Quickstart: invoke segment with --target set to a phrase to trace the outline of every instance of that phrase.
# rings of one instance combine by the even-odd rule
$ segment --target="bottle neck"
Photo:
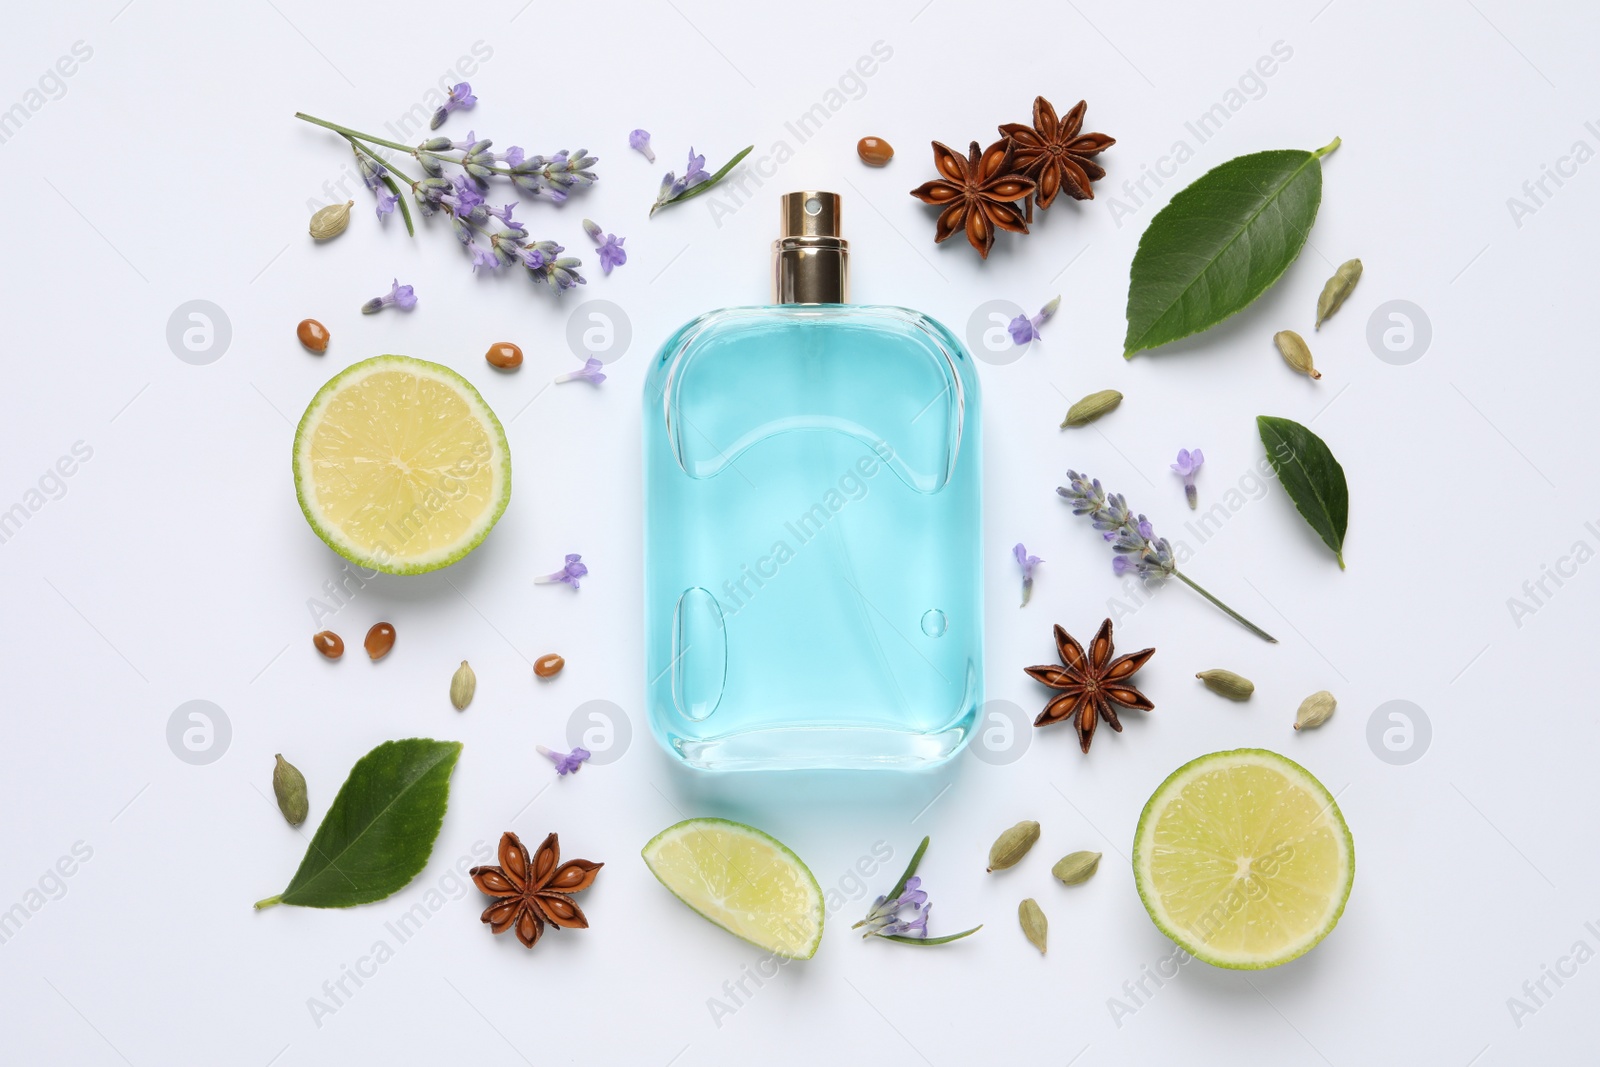
[[[849,258],[847,242],[835,236],[799,235],[783,237],[773,243],[773,300],[779,304],[848,304]]]

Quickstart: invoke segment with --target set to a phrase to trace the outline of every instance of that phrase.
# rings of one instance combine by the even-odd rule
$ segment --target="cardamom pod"
[[[350,200],[345,203],[326,206],[316,211],[310,219],[309,234],[317,241],[327,240],[339,235],[347,228],[350,216],[350,210],[355,201]]]
[[[1294,726],[1295,730],[1315,728],[1326,722],[1334,712],[1336,705],[1336,698],[1329,691],[1319,691],[1306,698],[1299,707]]]
[[[1087,881],[1096,873],[1102,854],[1098,852],[1078,851],[1069,854],[1057,862],[1052,869],[1052,874],[1063,883],[1070,886],[1080,884]]]
[[[1013,866],[1023,858],[1037,841],[1040,835],[1040,824],[1036,821],[1021,821],[1001,833],[992,846],[989,855],[988,871],[1002,870]]]
[[[306,780],[300,771],[277,754],[273,777],[273,789],[280,811],[291,826],[297,826],[304,822],[308,813],[308,798]]]
[[[1019,904],[1018,915],[1021,927],[1029,942],[1043,954],[1046,952],[1048,927],[1048,922],[1041,908],[1033,898],[1026,898]]]
[[[1284,330],[1274,334],[1274,341],[1286,363],[1299,373],[1304,374],[1313,379],[1321,379],[1321,374],[1314,366],[1311,352],[1301,336],[1293,331]]]
[[[1197,673],[1196,677],[1210,690],[1231,700],[1242,701],[1250,698],[1255,688],[1251,681],[1231,671],[1223,669],[1211,669]]]
[[[1318,299],[1317,310],[1316,329],[1320,329],[1321,323],[1337,311],[1355,287],[1363,271],[1363,266],[1359,258],[1351,259],[1340,265],[1326,283]]]
[[[476,676],[467,661],[463,660],[451,679],[450,688],[450,699],[454,707],[459,711],[464,710],[471,702],[475,694],[476,684]]]
[[[1072,405],[1060,427],[1081,426],[1093,421],[1106,414],[1118,406],[1123,398],[1123,394],[1113,389],[1107,389],[1090,394]]]

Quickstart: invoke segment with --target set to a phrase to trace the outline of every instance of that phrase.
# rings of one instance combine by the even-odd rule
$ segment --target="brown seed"
[[[344,654],[344,644],[339,635],[330,631],[323,631],[314,635],[313,642],[315,649],[325,657],[331,660],[338,660]]]
[[[508,342],[497,342],[489,347],[485,357],[488,363],[497,368],[507,370],[517,369],[523,363],[523,354],[520,348],[516,344]]]
[[[330,340],[330,334],[326,327],[317,320],[308,318],[301,321],[298,325],[296,331],[297,337],[300,342],[307,350],[317,354],[325,353]]]
[[[886,141],[880,138],[868,136],[860,139],[857,146],[858,155],[864,163],[876,167],[881,167],[887,164],[893,157],[894,151],[891,145]]]
[[[544,678],[551,678],[562,670],[565,662],[562,656],[552,653],[540,657],[534,663],[534,672],[537,677]]]
[[[366,635],[364,642],[364,647],[371,659],[376,660],[380,659],[387,655],[394,646],[396,635],[394,626],[387,622],[380,622],[373,625]]]

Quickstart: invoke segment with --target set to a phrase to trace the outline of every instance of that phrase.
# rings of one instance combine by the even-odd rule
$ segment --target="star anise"
[[[591,887],[602,864],[576,859],[560,865],[558,834],[550,833],[530,860],[529,852],[515,832],[504,832],[499,847],[500,866],[478,866],[471,869],[470,876],[482,892],[498,899],[481,914],[481,921],[489,925],[496,935],[511,929],[525,946],[532,948],[548,923],[565,928],[588,928],[587,918],[569,894]]]
[[[942,177],[928,182],[911,191],[911,195],[926,203],[944,207],[937,221],[935,243],[941,243],[962,229],[970,243],[985,260],[994,242],[996,228],[1027,234],[1027,224],[1015,201],[1025,201],[1035,188],[1033,180],[1015,172],[1012,142],[1003,138],[980,152],[978,141],[971,142],[969,157],[965,158],[937,141],[932,142],[935,165]]]
[[[1123,728],[1112,704],[1152,711],[1154,704],[1128,681],[1156,651],[1152,648],[1113,659],[1112,621],[1108,618],[1102,624],[1086,653],[1082,646],[1059,625],[1053,627],[1061,666],[1045,665],[1025,668],[1026,674],[1061,693],[1051,699],[1034,723],[1037,728],[1072,718],[1077,730],[1082,751],[1087,754],[1100,717],[1119,733]]]
[[[1033,179],[1037,185],[1035,201],[1040,208],[1048,209],[1061,190],[1077,200],[1094,199],[1091,183],[1104,177],[1106,172],[1091,158],[1115,143],[1114,138],[1098,133],[1081,134],[1087,102],[1081,101],[1059,120],[1050,101],[1039,95],[1034,102],[1033,126],[1017,123],[1002,125],[998,131],[1014,144],[1014,165],[1019,172]]]

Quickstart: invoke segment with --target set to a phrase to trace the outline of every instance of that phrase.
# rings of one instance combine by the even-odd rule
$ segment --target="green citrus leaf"
[[[295,875],[280,896],[257,903],[258,908],[280,903],[321,908],[346,907],[381,900],[402,888],[425,867],[440,828],[448,802],[449,780],[463,746],[459,743],[416,738],[385,742],[356,762],[317,830]]]
[[[1282,484],[1301,515],[1335,554],[1341,568],[1346,567],[1341,554],[1348,521],[1348,489],[1343,469],[1322,439],[1304,426],[1290,420],[1267,416],[1258,416],[1258,429],[1269,459]]]
[[[1235,158],[1209,171],[1179,193],[1154,217],[1141,238],[1131,267],[1124,357],[1203,331],[1244,309],[1272,285],[1298,256],[1318,213],[1322,181],[1320,157],[1338,146],[1338,140],[1318,151],[1288,150],[1268,151]]]

